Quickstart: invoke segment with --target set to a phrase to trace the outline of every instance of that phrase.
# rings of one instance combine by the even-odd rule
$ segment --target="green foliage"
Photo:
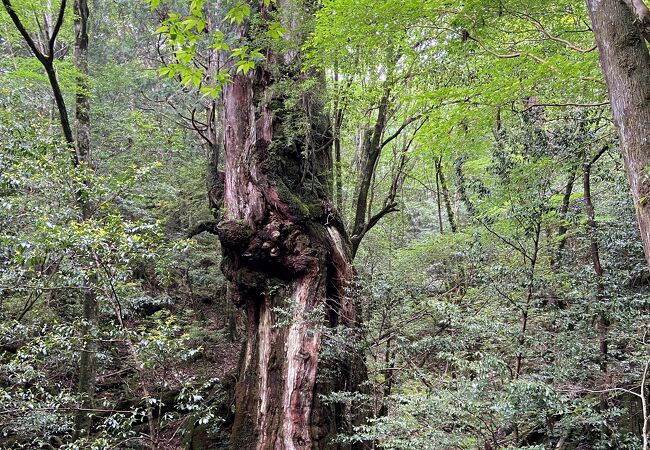
[[[171,79],[176,79],[186,88],[192,86],[203,95],[217,98],[224,85],[231,81],[232,74],[231,67],[235,68],[235,73],[247,73],[265,59],[260,48],[250,49],[241,38],[233,43],[227,43],[224,32],[214,26],[214,18],[205,12],[206,8],[202,0],[192,0],[182,5],[184,13],[169,12],[154,33],[161,36],[165,47],[171,53],[171,61],[164,64],[158,73]],[[241,26],[246,21],[251,19],[255,13],[248,2],[244,1],[230,2],[221,20],[233,26]],[[266,33],[272,40],[279,40],[287,31],[278,21],[268,21]],[[207,59],[230,61],[230,63],[220,64],[216,71],[210,67],[214,62],[204,63],[200,60],[207,55]],[[153,10],[159,7],[160,0],[147,0]],[[265,0],[264,5],[270,8],[271,0]]]
[[[327,305],[319,305],[303,317],[322,337],[321,362],[336,361],[362,350],[370,377],[363,393],[335,392],[320,399],[324,404],[369,410],[369,419],[337,438],[342,443],[366,441],[385,449],[514,448],[641,449],[643,377],[647,362],[648,277],[609,114],[602,104],[606,98],[584,6],[577,2],[392,0],[328,0],[285,8],[287,3],[232,1],[217,7],[201,0],[149,0],[147,5],[101,0],[93,5],[90,71],[92,166],[72,166],[70,150],[63,145],[46,75],[28,51],[5,11],[0,9],[0,404],[0,448],[138,448],[168,445],[216,448],[224,442],[223,426],[233,411],[228,372],[236,369],[243,321],[228,302],[215,235],[186,236],[195,223],[214,218],[206,205],[205,126],[218,122],[219,95],[233,77],[249,76],[262,64],[273,79],[267,94],[281,100],[273,108],[277,136],[270,151],[309,136],[313,122],[305,112],[326,108],[340,152],[341,212],[347,225],[354,220],[364,146],[379,124],[381,152],[372,171],[367,216],[371,217],[392,201],[399,210],[385,215],[364,238],[354,263],[358,274],[349,291],[362,310],[362,333],[322,326]],[[85,292],[93,292],[99,304],[98,323],[90,327],[90,338],[97,346],[97,380],[91,434],[75,437],[74,416],[82,401],[77,386],[80,358],[90,324],[80,319]],[[77,75],[69,48],[74,38],[71,10],[67,14],[56,48],[56,66],[66,102],[73,111]],[[14,6],[40,44],[44,18],[56,13],[59,2],[16,0]],[[587,226],[582,168],[605,144],[609,149],[594,163],[590,177],[597,227]],[[312,214],[296,186],[279,186],[304,215]],[[295,304],[274,308],[280,329],[295,320]],[[285,280],[275,280],[264,289],[268,295],[284,297]],[[272,161],[273,171],[299,173],[293,162]],[[294,14],[313,15],[300,30],[290,25]],[[602,277],[593,271],[594,242],[604,269]],[[302,56],[281,67],[275,63],[300,51]],[[78,200],[91,206],[90,217],[82,218]],[[386,101],[385,125],[378,122],[381,104]],[[459,229],[451,233],[452,215]]]

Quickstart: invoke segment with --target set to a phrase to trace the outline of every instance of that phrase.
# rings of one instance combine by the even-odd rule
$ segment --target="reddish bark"
[[[349,241],[336,211],[329,201],[331,164],[329,154],[330,137],[322,106],[313,92],[301,93],[299,103],[311,126],[303,133],[290,131],[295,114],[285,102],[291,95],[274,88],[277,81],[301,83],[308,76],[303,73],[296,53],[276,57],[268,50],[265,64],[246,74],[238,73],[224,90],[225,170],[224,219],[217,228],[224,256],[223,270],[229,282],[233,302],[245,310],[248,323],[247,339],[243,352],[236,392],[236,410],[232,433],[232,448],[251,449],[300,449],[327,448],[329,440],[343,421],[318,400],[318,394],[344,386],[351,390],[357,389],[355,377],[365,373],[361,359],[338,366],[335,371],[338,383],[316,381],[322,365],[318,355],[322,344],[322,326],[356,326],[356,310],[348,295],[348,285],[353,275]]]

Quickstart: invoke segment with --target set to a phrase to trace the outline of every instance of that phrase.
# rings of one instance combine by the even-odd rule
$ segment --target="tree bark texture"
[[[74,54],[74,60],[77,73],[75,103],[75,157],[76,165],[83,164],[90,166],[90,104],[88,74],[88,25],[89,11],[87,0],[75,0],[73,5],[75,17],[74,22],[75,39]],[[92,422],[91,415],[86,410],[91,409],[94,403],[96,368],[96,356],[97,346],[91,331],[96,326],[98,309],[96,294],[94,290],[85,290],[82,295],[82,302],[83,316],[85,323],[82,330],[84,337],[84,344],[80,357],[80,366],[78,391],[82,396],[81,409],[75,419],[77,433],[90,433]],[[77,202],[81,212],[81,221],[90,220],[93,214],[92,205],[78,193]],[[94,276],[90,283],[97,284]]]
[[[463,170],[463,164],[467,158],[462,155],[454,159],[454,166],[456,174],[456,179],[457,187],[460,198],[466,209],[469,217],[472,218],[476,215],[476,208],[475,206],[469,197],[467,190],[465,174]]]
[[[596,295],[600,303],[602,303],[605,289],[604,271],[601,260],[599,247],[597,225],[591,187],[591,171],[593,166],[608,148],[606,146],[601,149],[597,155],[583,165],[583,187],[585,211],[587,215],[587,231],[589,236],[590,246],[590,254],[597,284]],[[597,329],[599,340],[599,356],[601,373],[607,374],[608,368],[608,337],[610,322],[607,312],[602,306],[599,306]],[[605,393],[602,397],[604,402],[608,396]]]
[[[328,368],[329,377],[325,376],[319,352],[323,343],[323,328],[341,326],[354,329],[358,323],[357,312],[347,292],[353,275],[349,240],[336,210],[329,201],[331,164],[329,147],[332,141],[323,106],[315,90],[287,90],[285,86],[304,82],[317,74],[303,72],[298,50],[279,55],[265,51],[266,61],[247,74],[237,73],[223,91],[223,111],[225,162],[224,218],[217,227],[223,253],[223,271],[229,281],[232,301],[246,312],[248,329],[236,391],[236,408],[231,440],[232,449],[314,449],[334,448],[329,440],[346,422],[343,409],[326,405],[319,400],[319,394],[339,390],[356,390],[365,373],[363,361],[358,357]],[[265,21],[272,8],[279,8],[289,32],[288,40],[301,41],[295,30],[309,8],[289,1],[267,5],[260,1],[260,17]],[[296,104],[309,125],[308,129],[295,130]],[[244,24],[238,31],[242,37],[249,33]]]
[[[442,155],[438,158],[436,158],[436,170],[442,192],[443,197],[446,209],[448,221],[452,232],[457,232],[458,228],[452,205],[448,187],[444,173],[444,169],[442,161]]]
[[[566,246],[568,227],[566,222],[570,206],[573,189],[576,177],[576,173],[575,168],[572,168],[571,172],[570,172],[566,183],[561,206],[559,212],[559,217],[560,223],[557,234],[559,241],[555,256],[551,261],[551,267],[554,271],[560,268],[565,246]]]
[[[638,13],[632,11],[631,7],[621,0],[586,0],[599,51],[600,62],[609,91],[609,96],[615,124],[618,132],[644,248],[646,260],[650,266],[650,173],[648,169],[650,165],[650,70],[650,55],[634,17],[640,17]],[[645,27],[645,20],[639,24]]]

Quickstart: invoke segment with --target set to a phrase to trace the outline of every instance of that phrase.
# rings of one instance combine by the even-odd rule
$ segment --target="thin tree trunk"
[[[377,118],[371,132],[369,129],[364,134],[361,149],[359,174],[357,182],[357,194],[355,199],[354,210],[355,216],[352,228],[352,247],[353,255],[355,254],[362,238],[368,230],[366,218],[369,207],[368,199],[376,166],[382,149],[382,138],[386,126],[391,89],[386,86],[378,107]]]
[[[419,120],[423,119],[415,129],[411,138],[407,140],[404,152],[410,147],[415,135],[420,129],[426,120],[423,113],[413,115],[404,120],[397,130],[388,136],[384,136],[388,122],[389,110],[392,90],[386,81],[384,85],[384,91],[377,108],[377,117],[372,128],[364,131],[359,145],[360,153],[360,166],[358,180],[355,188],[354,219],[350,238],[353,258],[355,256],[362,240],[369,230],[373,228],[385,215],[398,210],[395,201],[396,192],[391,186],[391,191],[386,199],[383,208],[373,215],[369,212],[372,202],[368,197],[371,189],[378,161],[384,147],[401,135],[411,124]]]
[[[395,379],[395,372],[396,372],[393,359],[394,353],[391,348],[392,340],[390,337],[386,343],[386,347],[384,351],[384,383],[382,393],[382,404],[377,414],[378,417],[383,417],[388,415],[389,400]],[[389,322],[388,326],[390,326]]]
[[[595,274],[596,274],[599,279],[603,277],[603,270],[600,257],[598,242],[596,235],[596,229],[595,212],[591,195],[591,185],[590,181],[591,169],[591,164],[585,164],[583,172],[583,180],[584,202],[587,215],[587,227],[589,235],[590,245],[590,254]]]
[[[462,165],[464,161],[463,157],[457,157],[454,161],[458,190],[460,198],[465,207],[470,218],[476,215],[476,209],[469,197],[467,190],[465,177]]]
[[[87,0],[75,0],[74,6],[75,18],[74,26],[75,32],[75,66],[78,71],[75,114],[77,135],[75,141],[65,102],[54,65],[54,51],[56,40],[65,16],[66,0],[62,0],[56,20],[49,34],[49,39],[40,50],[15,11],[10,0],[2,0],[5,9],[19,32],[34,55],[42,65],[47,75],[59,114],[59,118],[64,138],[70,150],[72,163],[75,168],[90,167],[89,151],[90,147],[90,103],[88,91],[88,9]],[[82,396],[82,408],[75,418],[77,435],[89,432],[91,424],[89,415],[83,405],[92,405],[94,390],[96,363],[95,359],[96,345],[91,336],[90,331],[96,321],[97,313],[96,293],[90,289],[82,293],[82,306],[84,322],[82,332],[84,343],[80,358],[79,392]],[[83,194],[83,188],[76,192],[76,201],[80,214],[79,221],[89,220],[93,213],[92,207]]]
[[[522,372],[524,357],[524,347],[526,340],[526,335],[529,327],[530,311],[534,297],[535,291],[535,280],[537,264],[539,258],[541,229],[541,222],[538,221],[535,225],[535,231],[533,243],[533,250],[530,259],[530,273],[528,281],[526,300],[523,308],[521,308],[520,333],[518,338],[519,350],[517,355],[514,373],[514,378],[518,379]]]
[[[339,212],[343,212],[343,184],[342,177],[341,154],[341,130],[342,128],[344,111],[340,104],[340,100],[337,98],[335,109],[334,128],[333,133],[334,143],[334,165],[335,191],[336,207]],[[335,66],[335,72],[334,76],[338,88],[338,72]]]
[[[458,228],[456,221],[453,210],[448,188],[444,174],[442,163],[442,154],[436,161],[438,176],[440,182],[440,186],[442,190],[442,194],[446,209],[449,224],[452,232],[456,233]]]
[[[627,4],[619,0],[587,0],[587,5],[599,52],[600,63],[607,83],[614,121],[619,135],[622,150],[644,248],[646,260],[650,266],[650,174],[647,169],[650,165],[650,141],[647,134],[650,129],[650,54],[639,29],[635,23],[637,16],[641,26],[648,26],[648,16],[643,10],[631,10],[636,4],[644,5],[642,1]]]
[[[74,139],[62,92],[58,81],[54,67],[54,49],[57,37],[63,23],[63,19],[65,15],[66,0],[62,0],[57,18],[49,39],[44,49],[39,49],[35,42],[18,16],[10,0],[1,0],[5,9],[19,32],[34,55],[42,65],[45,70],[52,89],[52,91],[59,114],[60,121],[65,140],[72,148],[74,144]]]
[[[343,193],[341,149],[341,140],[340,136],[341,130],[341,112],[337,110],[335,125],[335,131],[334,143],[335,157],[334,168],[335,172],[336,206],[339,211],[343,211]]]
[[[583,181],[584,203],[587,216],[587,228],[590,244],[590,255],[597,283],[596,294],[598,300],[602,303],[604,292],[604,270],[601,262],[597,232],[597,225],[595,217],[595,209],[593,203],[591,191],[591,184],[590,180],[592,167],[608,148],[604,146],[599,153],[583,166]],[[598,334],[599,338],[600,368],[604,375],[608,370],[608,345],[609,319],[606,311],[601,304],[598,319]],[[603,396],[603,402],[607,398]]]
[[[555,271],[560,267],[565,245],[566,245],[566,236],[568,229],[566,221],[570,204],[570,199],[572,194],[576,176],[575,170],[573,168],[570,173],[566,184],[561,207],[560,206],[559,216],[560,224],[558,228],[558,245],[555,256],[551,262],[551,266]]]
[[[223,112],[220,103],[215,102],[206,110],[207,120],[207,135],[204,141],[207,152],[207,180],[208,202],[210,208],[215,219],[219,219],[221,215],[221,210],[223,207],[223,201],[225,177],[224,173],[219,167],[223,150],[224,142],[223,128],[216,125],[223,123],[222,119]]]
[[[440,172],[437,161],[435,162],[436,169],[435,173],[436,183],[436,195],[437,209],[438,219],[439,231],[441,234],[444,232],[443,228],[442,209],[440,187]]]
[[[82,165],[90,167],[90,105],[88,77],[88,22],[89,12],[87,0],[74,0],[74,7],[75,18],[74,23],[75,38],[74,57],[75,67],[77,71],[75,106],[75,118],[76,138],[75,143],[76,161]],[[80,357],[80,367],[78,391],[82,396],[81,409],[77,414],[76,420],[76,434],[90,433],[91,424],[91,416],[86,410],[93,408],[95,387],[97,346],[92,331],[96,326],[98,305],[95,290],[84,290],[82,303],[84,324],[81,331],[84,339],[84,343]],[[82,221],[89,220],[93,214],[91,205],[82,196],[78,196],[78,201],[82,216]],[[90,281],[91,285],[96,283],[98,279],[94,276]]]

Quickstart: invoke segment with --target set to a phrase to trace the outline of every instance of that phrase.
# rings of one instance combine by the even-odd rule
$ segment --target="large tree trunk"
[[[639,29],[635,23],[635,15],[640,18],[640,24],[646,27],[648,18],[641,10],[637,13],[635,5],[643,3],[638,1],[629,2],[629,6],[621,0],[586,0],[599,51],[600,62],[608,88],[614,121],[618,131],[644,248],[646,259],[650,266],[650,173],[647,168],[650,167],[650,140],[648,136],[650,129],[650,55]]]
[[[266,62],[247,74],[238,73],[224,89],[225,171],[224,220],[217,226],[224,257],[223,270],[229,282],[233,302],[247,312],[248,328],[236,391],[236,407],[231,446],[238,449],[298,449],[327,448],[329,439],[345,422],[341,408],[326,406],[317,395],[333,390],[354,390],[365,373],[362,359],[358,358],[328,368],[329,378],[325,376],[319,352],[323,342],[323,327],[343,326],[352,329],[358,324],[356,310],[348,295],[348,286],[353,274],[349,241],[337,212],[327,198],[331,188],[330,135],[322,106],[315,92],[290,93],[285,84],[302,83],[314,74],[304,74],[297,51],[275,56],[269,49]],[[266,19],[270,8],[281,8],[290,30],[289,40],[300,41],[294,32],[300,17],[309,12],[288,1],[266,6],[261,2],[261,18]],[[310,128],[296,135],[296,100]],[[280,80],[286,88],[275,87]],[[243,28],[238,31],[244,36],[248,31]]]

